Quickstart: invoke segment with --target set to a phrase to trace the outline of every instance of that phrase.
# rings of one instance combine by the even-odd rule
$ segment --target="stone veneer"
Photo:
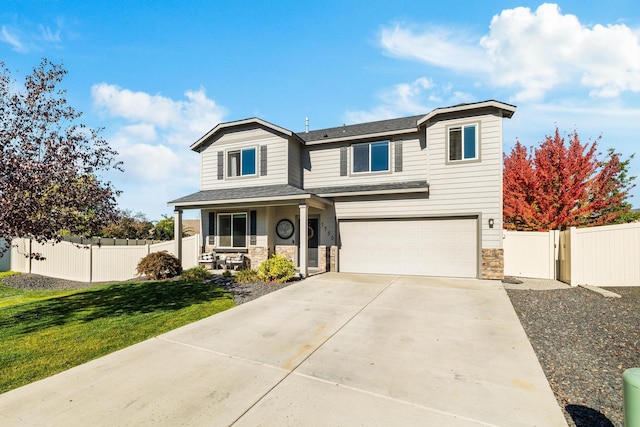
[[[267,247],[250,246],[248,250],[247,256],[248,260],[247,266],[253,268],[257,268],[263,262],[269,258],[270,254],[269,248]]]
[[[502,280],[504,277],[504,254],[503,249],[494,249],[482,248],[482,279],[489,279]]]
[[[294,245],[277,245],[275,248],[275,253],[281,255],[282,255],[296,263],[297,259],[297,257],[298,247]]]

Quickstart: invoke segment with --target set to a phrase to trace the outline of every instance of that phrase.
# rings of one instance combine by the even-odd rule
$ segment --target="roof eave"
[[[234,199],[226,199],[206,201],[197,201],[185,202],[173,201],[168,203],[168,206],[172,206],[177,208],[182,207],[190,207],[192,208],[204,206],[221,205],[256,203],[268,203],[277,202],[314,201],[319,202],[325,205],[333,205],[332,201],[311,193],[302,194],[283,196],[253,197]]]
[[[417,126],[420,127],[430,120],[439,115],[450,113],[462,112],[491,107],[492,108],[496,108],[502,112],[503,117],[510,118],[512,117],[516,110],[516,106],[493,100],[460,105],[456,106],[440,108],[435,109],[417,121]]]
[[[318,192],[318,196],[323,197],[350,197],[361,196],[382,195],[397,194],[420,193],[429,193],[429,187],[422,187],[420,188],[393,189],[385,190],[367,190],[363,191],[341,192],[319,193]]]
[[[290,137],[294,137],[302,143],[303,142],[298,135],[291,131],[258,118],[251,118],[230,122],[220,123],[200,138],[194,143],[190,147],[191,150],[196,151],[217,133],[223,130],[250,124],[258,124]]]

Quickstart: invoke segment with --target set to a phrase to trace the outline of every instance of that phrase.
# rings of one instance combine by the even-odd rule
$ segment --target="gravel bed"
[[[255,282],[244,284],[240,284],[234,283],[231,279],[220,276],[215,276],[211,281],[231,292],[234,298],[235,305],[239,305],[255,299],[282,288],[297,282],[292,281],[282,284],[259,282]]]
[[[25,290],[73,290],[96,286],[101,283],[89,283],[65,280],[25,273],[5,277],[1,279],[3,285]],[[293,281],[283,284],[276,284],[257,282],[245,284],[236,284],[230,278],[226,278],[220,275],[215,275],[210,281],[226,289],[232,293],[236,306],[260,297],[269,293],[290,285],[297,282]]]
[[[640,367],[640,288],[634,287],[604,288],[620,295],[622,298],[608,298],[582,287],[548,290],[516,290],[511,287],[507,292],[539,360],[559,404],[563,410],[569,426],[624,426],[623,414],[622,375],[627,368]]]
[[[3,285],[24,290],[37,290],[41,291],[48,290],[72,290],[90,287],[98,285],[97,283],[87,283],[54,278],[33,274],[24,273],[4,277],[1,279]]]

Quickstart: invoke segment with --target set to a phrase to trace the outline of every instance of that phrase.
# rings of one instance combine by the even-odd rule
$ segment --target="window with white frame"
[[[225,248],[245,248],[247,245],[247,213],[234,213],[232,214],[218,214],[218,247]]]
[[[448,161],[475,160],[479,158],[479,149],[478,126],[477,124],[468,124],[470,125],[453,126],[448,128]]]
[[[235,177],[256,175],[257,165],[257,160],[256,147],[248,148],[239,150],[227,151],[227,177]]]
[[[357,173],[376,172],[389,171],[390,169],[389,163],[390,159],[389,150],[389,141],[383,141],[379,142],[361,143],[352,145],[352,172]]]

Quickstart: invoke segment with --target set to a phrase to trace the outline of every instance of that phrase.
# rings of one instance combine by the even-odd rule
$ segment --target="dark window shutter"
[[[209,212],[208,219],[208,234],[211,235],[215,235],[215,213],[213,212]]]
[[[396,141],[394,142],[395,152],[395,172],[402,172],[403,168],[403,145],[402,141]]]
[[[224,153],[223,151],[219,151],[217,157],[217,179],[220,180],[224,179]]]
[[[250,212],[250,244],[252,245],[256,245],[257,243],[257,211],[253,210],[251,211]]]
[[[267,145],[260,146],[260,176],[266,176],[267,174],[267,147]]]
[[[340,152],[340,176],[347,176],[348,172],[347,155],[347,153],[348,147],[341,147]]]
[[[211,246],[215,245],[216,222],[215,212],[209,212],[208,217],[208,236],[204,239],[205,245],[211,245]]]

